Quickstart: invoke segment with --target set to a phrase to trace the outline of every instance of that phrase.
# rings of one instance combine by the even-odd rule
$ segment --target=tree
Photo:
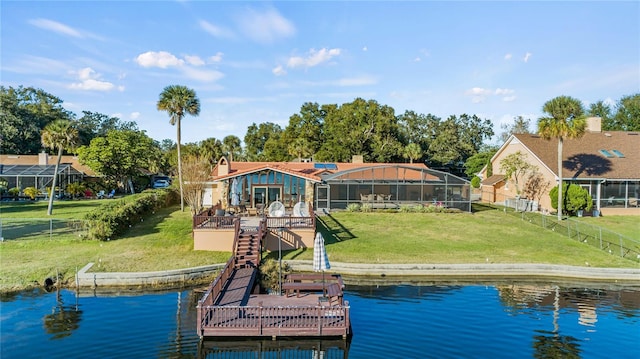
[[[288,125],[284,130],[281,140],[288,145],[295,141],[303,140],[306,146],[304,158],[314,154],[319,150],[323,137],[323,127],[326,116],[331,107],[326,105],[320,106],[316,103],[307,102],[301,106],[300,113],[290,116]],[[298,153],[293,153],[292,156],[298,156]]]
[[[440,118],[430,114],[418,114],[413,111],[406,110],[403,114],[397,116],[397,120],[399,128],[400,140],[403,144],[416,143],[421,147],[422,155],[423,157],[427,152],[430,144],[436,136],[438,126],[441,120]]]
[[[157,109],[160,111],[165,111],[170,115],[170,125],[176,125],[177,131],[176,137],[177,141],[178,172],[181,204],[181,211],[184,211],[184,198],[182,174],[181,153],[180,145],[181,141],[181,121],[185,114],[189,114],[193,116],[198,116],[200,111],[200,102],[194,90],[190,89],[185,86],[177,85],[171,85],[164,88],[157,103]]]
[[[192,215],[196,215],[202,208],[202,200],[203,192],[210,174],[210,165],[206,158],[190,155],[185,157],[184,161],[183,176],[185,182],[184,187],[185,200],[191,211]]]
[[[574,214],[579,210],[585,210],[590,211],[593,204],[592,198],[587,189],[583,188],[576,184],[563,183],[563,201],[562,206],[558,206],[557,198],[561,198],[557,194],[558,190],[558,186],[551,189],[549,193],[551,201],[551,205],[553,209],[563,210],[564,213]]]
[[[413,143],[409,143],[408,145],[404,147],[403,156],[404,157],[409,159],[411,164],[413,161],[422,157],[422,149],[419,144]]]
[[[244,138],[245,148],[245,156],[248,161],[266,161],[264,152],[266,143],[269,139],[274,138],[279,139],[283,131],[279,125],[268,122],[257,125],[254,123],[248,127],[247,131]]]
[[[603,127],[604,130],[627,131],[640,131],[640,93],[623,97],[618,103],[616,107],[616,112],[611,121],[606,121]]]
[[[115,184],[119,182],[126,183],[131,179],[141,174],[143,169],[149,169],[149,164],[155,158],[157,149],[157,144],[154,140],[147,136],[144,131],[128,130],[110,130],[105,137],[97,137],[92,140],[89,146],[83,146],[78,149],[78,154],[80,162],[105,177],[107,181]]]
[[[465,174],[470,178],[476,176],[487,164],[495,154],[498,149],[494,147],[483,151],[479,152],[472,156],[467,159],[465,163]],[[487,172],[487,177],[491,176]]]
[[[603,129],[610,125],[612,120],[612,110],[610,106],[601,100],[594,103],[590,104],[588,112],[588,116],[600,117],[602,121],[602,125]],[[610,130],[612,129],[607,129]]]
[[[531,133],[529,129],[530,125],[531,119],[526,119],[522,116],[514,117],[514,123],[509,125],[510,124],[502,124],[501,128],[503,131],[500,136],[501,142],[504,143],[508,140],[511,135],[516,134],[526,134]]]
[[[93,138],[98,137],[105,136],[109,130],[138,130],[136,122],[123,122],[118,117],[110,116],[96,112],[86,111],[82,111],[83,116],[79,118],[77,126],[79,133],[80,140],[79,145],[88,145]]]
[[[521,179],[524,179],[524,176],[528,173],[537,170],[537,167],[529,163],[526,159],[526,155],[519,151],[508,155],[500,161],[500,169],[508,179],[513,179],[514,183],[516,187],[516,192],[519,197],[521,192],[519,184]]]
[[[42,90],[31,87],[6,88],[1,85],[0,90],[0,152],[7,154],[37,154],[41,148],[40,142],[42,131],[47,124],[59,119],[72,120],[74,115],[62,107],[62,100]]]
[[[62,119],[51,122],[47,125],[42,132],[41,137],[42,146],[58,151],[56,164],[54,170],[51,189],[56,189],[59,167],[62,155],[64,150],[73,150],[77,144],[79,137],[77,129],[73,125],[72,121],[63,119]],[[49,200],[47,212],[48,216],[52,215],[54,190],[52,190]]]
[[[228,157],[232,163],[235,157],[236,159],[242,154],[241,139],[234,135],[227,135],[222,141],[222,148],[224,152]]]
[[[200,142],[199,146],[201,155],[209,164],[211,168],[216,165],[223,153],[223,145],[221,141],[217,139],[213,138],[209,138]]]
[[[527,180],[524,185],[523,190],[523,197],[531,200],[535,200],[539,202],[542,196],[547,190],[550,186],[550,182],[545,180],[542,174],[538,171],[534,171],[534,172],[530,174]],[[556,199],[557,202],[557,196]]]
[[[301,161],[303,157],[306,158],[312,155],[313,153],[309,143],[306,138],[301,137],[295,139],[289,143],[288,148],[288,153],[293,156],[298,158],[298,161]]]
[[[562,188],[563,177],[562,168],[562,162],[563,156],[562,154],[564,138],[572,139],[581,137],[584,133],[586,125],[583,106],[580,101],[568,96],[560,96],[546,102],[543,106],[543,111],[545,115],[538,120],[538,131],[539,135],[546,139],[556,138],[558,142],[558,156],[557,160],[558,174],[557,172],[559,186]],[[562,191],[557,191],[557,203],[559,204],[558,213],[558,220],[562,220]]]

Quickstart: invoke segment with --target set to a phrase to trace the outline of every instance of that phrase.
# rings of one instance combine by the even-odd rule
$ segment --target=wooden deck
[[[197,308],[197,329],[200,337],[332,337],[348,337],[351,333],[349,314],[350,310],[349,303],[343,300],[342,294],[343,284],[340,278],[327,274],[323,282],[318,282],[320,274],[292,275],[285,282],[296,286],[296,296],[255,294],[256,283],[259,261],[254,258],[247,259],[247,254],[259,251],[260,241],[266,234],[266,221],[261,221],[256,233],[248,234],[240,227],[240,221],[235,221],[236,234],[234,242],[234,253],[220,274],[212,283],[199,302]],[[331,295],[332,300],[327,300],[323,290]],[[333,285],[329,291],[328,285]]]

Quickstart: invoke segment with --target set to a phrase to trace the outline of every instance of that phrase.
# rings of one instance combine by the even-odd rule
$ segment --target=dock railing
[[[347,300],[344,305],[336,306],[263,306],[225,306],[221,307],[210,305],[199,307],[199,313],[200,335],[228,337],[237,335],[246,336],[348,336],[350,329],[350,308]]]

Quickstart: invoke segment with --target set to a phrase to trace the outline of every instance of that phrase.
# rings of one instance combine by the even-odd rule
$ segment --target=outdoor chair
[[[112,189],[108,195],[107,196],[108,199],[110,199],[114,198],[115,193],[115,189]]]
[[[99,199],[103,199],[105,196],[105,192],[104,190],[100,190],[97,194],[96,197]]]

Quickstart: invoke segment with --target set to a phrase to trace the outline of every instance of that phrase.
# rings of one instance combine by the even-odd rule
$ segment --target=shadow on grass
[[[497,208],[498,207],[485,203],[472,203],[472,213],[487,211],[495,211]]]
[[[334,217],[330,214],[326,215],[317,217],[316,226],[316,230],[322,234],[325,240],[325,244],[330,244],[334,243],[349,240],[357,237],[351,232]]]

